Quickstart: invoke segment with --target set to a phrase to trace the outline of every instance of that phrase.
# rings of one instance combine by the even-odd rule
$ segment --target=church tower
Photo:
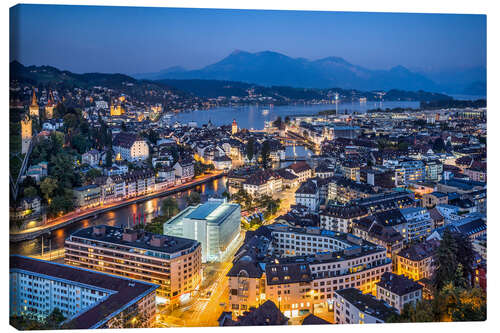
[[[23,154],[27,153],[32,137],[32,121],[31,117],[27,114],[26,113],[24,117],[21,121],[21,134],[22,148],[22,152]]]
[[[45,107],[45,115],[47,119],[52,119],[54,115],[54,106],[55,108],[54,100],[53,96],[52,91],[49,91],[49,96],[47,104]]]
[[[238,126],[235,119],[233,119],[232,128],[232,135],[236,134],[238,131]]]
[[[39,108],[35,92],[35,88],[33,86],[33,93],[31,101],[31,105],[29,107],[29,113],[32,118],[34,116],[39,117]]]
[[[115,104],[114,104],[112,99],[110,106],[110,115],[113,116],[120,116],[124,114],[125,114],[125,110],[123,106],[122,105],[121,99]]]

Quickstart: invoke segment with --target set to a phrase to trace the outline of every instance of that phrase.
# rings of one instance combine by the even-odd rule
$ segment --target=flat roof
[[[338,290],[334,292],[339,295],[345,299],[355,307],[359,310],[365,313],[381,320],[385,321],[392,315],[397,313],[395,309],[387,304],[381,300],[376,299],[375,297],[369,294],[364,294],[359,290],[355,288],[347,288],[345,289]]]
[[[135,248],[150,250],[170,254],[189,249],[199,243],[195,240],[174,236],[160,235],[154,234],[140,230],[137,230],[137,240],[131,242],[123,240],[123,233],[125,233],[127,229],[120,227],[116,227],[104,225],[101,225],[78,230],[69,237],[77,237],[115,244]],[[155,246],[151,245],[151,240],[153,236],[163,238],[165,239],[163,246]],[[94,227],[104,227],[106,232],[102,235],[98,235],[94,234]]]
[[[195,220],[205,220],[211,224],[219,224],[225,221],[226,218],[236,210],[240,208],[238,204],[208,201],[208,202],[199,205],[194,207],[188,207],[177,215],[172,218],[166,222],[168,226],[169,225],[175,224],[185,218]]]
[[[111,293],[109,296],[103,299],[92,307],[77,314],[66,321],[63,325],[64,328],[77,329],[85,329],[98,328],[108,320],[134,303],[148,294],[154,292],[159,286],[145,282],[94,271],[78,267],[45,261],[17,255],[12,255],[10,258],[10,271],[14,271],[31,273],[49,279],[65,280],[69,283],[82,284],[90,287],[104,289]]]

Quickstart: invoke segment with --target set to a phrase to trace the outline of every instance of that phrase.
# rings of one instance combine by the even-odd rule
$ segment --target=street
[[[217,326],[218,324],[217,320],[222,312],[226,310],[228,296],[228,281],[227,274],[232,266],[232,259],[236,251],[242,244],[245,232],[243,230],[239,237],[227,251],[224,263],[206,263],[204,269],[204,280],[198,293],[188,302],[179,306],[172,311],[169,306],[159,308],[155,327],[171,327],[186,326],[190,327]]]

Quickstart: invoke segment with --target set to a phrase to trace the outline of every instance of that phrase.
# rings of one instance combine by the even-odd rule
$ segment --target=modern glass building
[[[177,236],[196,240],[202,244],[202,261],[221,261],[226,251],[230,245],[238,236],[240,232],[241,208],[239,204],[227,203],[225,199],[215,199],[211,198],[206,203],[195,206],[189,206],[164,224],[164,235]]]

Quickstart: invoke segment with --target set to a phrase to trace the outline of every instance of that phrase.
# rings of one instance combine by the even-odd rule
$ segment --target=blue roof
[[[191,213],[186,216],[187,218],[196,219],[201,219],[199,220],[205,219],[209,215],[222,204],[218,202],[208,202],[206,203],[201,205],[195,209]]]

